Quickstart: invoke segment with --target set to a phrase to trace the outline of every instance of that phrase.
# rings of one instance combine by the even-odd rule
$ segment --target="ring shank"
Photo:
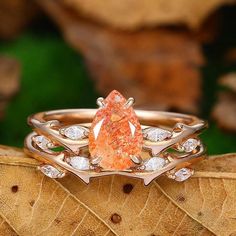
[[[142,125],[160,125],[169,127],[173,127],[177,123],[183,123],[189,125],[202,124],[203,128],[208,124],[206,122],[196,117],[196,116],[170,112],[155,111],[139,110],[135,110],[139,120]],[[32,120],[36,120],[42,122],[46,122],[52,120],[57,120],[65,124],[85,123],[92,122],[93,119],[98,109],[66,109],[64,110],[57,110],[37,113],[29,117],[28,121],[31,126]]]

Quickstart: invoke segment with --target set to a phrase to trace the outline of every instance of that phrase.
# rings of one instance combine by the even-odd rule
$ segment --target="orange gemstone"
[[[92,158],[101,158],[100,165],[102,168],[112,170],[123,170],[128,169],[133,166],[133,162],[130,158],[133,156],[140,156],[142,149],[143,139],[141,127],[137,117],[132,107],[125,106],[127,101],[119,92],[114,90],[108,96],[104,101],[105,107],[100,108],[97,112],[92,123],[89,135],[89,150]]]

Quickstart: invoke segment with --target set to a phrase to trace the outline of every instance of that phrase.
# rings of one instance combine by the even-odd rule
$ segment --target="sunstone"
[[[128,169],[134,165],[131,159],[132,156],[140,156],[142,149],[143,139],[141,126],[135,113],[132,107],[128,107],[126,104],[127,100],[117,91],[112,91],[109,95],[104,101],[105,106],[99,109],[96,114],[93,121],[90,129],[89,138],[89,150],[92,158],[102,158],[99,164],[102,168],[110,170],[123,170]]]

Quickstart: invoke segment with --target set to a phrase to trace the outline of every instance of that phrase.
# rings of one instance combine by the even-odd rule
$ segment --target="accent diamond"
[[[52,166],[47,164],[47,165],[40,166],[39,169],[40,169],[42,173],[51,178],[61,178],[65,176],[65,173]]]
[[[39,148],[43,149],[44,150],[48,149],[48,145],[50,142],[51,141],[44,136],[42,135],[38,135],[40,136],[35,136],[33,139],[33,140]]]
[[[193,138],[189,139],[182,144],[183,147],[185,152],[191,152],[196,149],[198,145],[198,140],[196,139],[191,139]]]
[[[89,138],[89,150],[92,158],[101,157],[101,160],[99,164],[102,168],[112,170],[123,170],[128,169],[134,165],[133,161],[131,159],[132,156],[140,156],[142,149],[143,139],[141,127],[137,117],[132,107],[126,107],[127,101],[120,93],[116,91],[112,91],[107,98],[103,102],[105,107],[100,107],[95,116],[90,129]]]
[[[145,161],[144,167],[145,165],[145,170],[150,171],[158,170],[165,166],[166,164],[166,160],[164,158],[158,157],[154,157],[150,158],[146,163]]]
[[[70,126],[64,129],[63,132],[66,137],[71,139],[74,140],[79,140],[86,137],[86,129],[83,127],[76,125],[72,125],[74,126]]]
[[[179,169],[176,173],[175,171],[174,177],[175,175],[174,179],[177,181],[181,182],[186,180],[193,175],[194,171],[192,169],[186,168],[181,168],[183,169]]]
[[[149,127],[151,128],[148,128],[143,131],[144,133],[145,138],[151,141],[155,142],[162,141],[171,136],[171,132],[170,131],[159,128]]]
[[[80,170],[88,170],[90,167],[89,159],[85,157],[77,156],[72,157],[68,158],[67,162],[74,168]]]

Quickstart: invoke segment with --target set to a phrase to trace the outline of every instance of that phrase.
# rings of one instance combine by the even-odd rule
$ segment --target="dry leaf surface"
[[[219,84],[222,85],[228,89],[228,91],[220,92],[218,95],[218,100],[212,111],[212,116],[215,120],[220,128],[224,129],[231,132],[236,132],[236,121],[235,123],[236,117],[236,74],[234,71],[223,76],[219,79]]]
[[[37,161],[24,155],[21,150],[4,146],[0,146],[0,222],[0,235],[104,235],[205,235],[234,235],[236,231],[236,203],[236,154],[210,157],[197,165],[195,177],[183,183],[178,183],[162,177],[153,182],[146,188],[140,180],[118,176],[104,177],[92,180],[91,184],[87,185],[74,176],[70,175],[60,181],[56,181],[43,176],[40,172],[36,171]]]
[[[38,10],[38,8],[34,2],[35,1],[21,0],[16,0],[12,1],[6,0],[1,0],[0,3],[0,38],[6,39],[10,39],[14,38],[20,34],[23,30],[32,20],[37,14]]]
[[[174,1],[162,0],[151,0],[147,1],[143,0],[121,0],[117,1],[95,0],[63,0],[66,5],[77,10],[78,13],[115,27],[126,29],[136,29],[145,26],[150,26],[172,24],[184,24],[192,28],[198,28],[204,20],[221,6],[226,4],[233,3],[235,0],[211,0],[205,1],[183,0]]]
[[[231,93],[227,92],[223,92],[219,94],[219,96],[217,104],[215,105],[213,109],[212,116],[217,123],[219,127],[225,130],[233,132],[236,132],[236,121],[235,123],[236,117],[236,94]]]
[[[0,59],[0,117],[4,115],[4,111],[9,101],[16,93],[19,89],[20,79],[20,72],[21,70],[20,65],[18,61],[9,57],[1,56]]]
[[[201,98],[201,78],[200,67],[204,62],[200,44],[194,37],[185,30],[176,31],[165,29],[141,30],[136,32],[130,33],[95,24],[80,18],[71,11],[64,7],[61,1],[44,0],[38,2],[54,20],[58,24],[67,40],[73,47],[84,55],[87,65],[92,76],[95,80],[98,89],[101,94],[105,95],[115,88],[121,92],[126,96],[131,96],[135,97],[137,106],[163,110],[172,109],[191,112],[193,113],[198,111],[198,105]],[[183,88],[188,88],[183,92]]]

